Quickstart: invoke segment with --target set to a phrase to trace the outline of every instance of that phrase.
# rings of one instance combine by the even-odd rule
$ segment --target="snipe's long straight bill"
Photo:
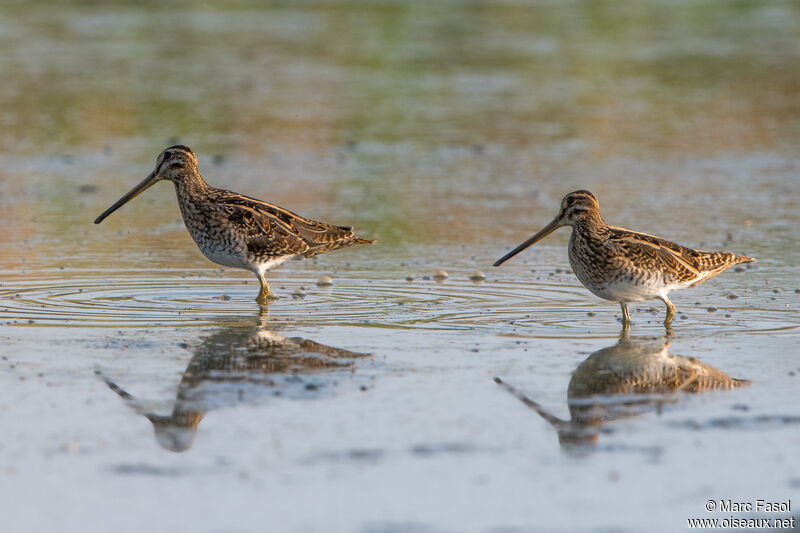
[[[528,247],[550,234],[560,226],[558,219],[555,219],[547,225],[541,230],[530,238],[518,246],[510,252],[495,262],[493,266],[497,267],[506,261],[519,253]]]
[[[134,198],[143,192],[155,183],[157,182],[155,170],[141,182],[95,219],[93,223],[99,224],[108,216],[126,203]]]

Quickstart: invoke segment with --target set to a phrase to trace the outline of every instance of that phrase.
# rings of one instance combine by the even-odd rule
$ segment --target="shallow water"
[[[686,518],[728,518],[704,508],[708,499],[795,501],[800,487],[797,344],[800,321],[800,254],[795,229],[800,223],[799,9],[795,3],[650,2],[625,3],[425,3],[357,2],[260,5],[236,1],[205,8],[111,5],[0,5],[0,277],[0,512],[13,531],[265,531],[675,531],[686,527]],[[217,268],[202,257],[185,231],[169,184],[158,184],[98,226],[90,221],[150,172],[157,152],[178,140],[193,147],[208,182],[282,205],[311,218],[355,226],[359,234],[381,242],[283,265],[268,276],[280,299],[259,311],[256,279],[246,272]],[[700,248],[731,250],[760,260],[672,297],[678,309],[673,335],[664,340],[662,303],[633,305],[630,345],[619,343],[619,307],[588,294],[568,268],[565,228],[497,269],[490,264],[552,219],[565,191],[587,187],[599,197],[606,220]],[[570,393],[570,380],[616,353],[604,375],[668,372],[654,363],[689,357],[750,385],[730,390],[693,391],[693,378],[659,391],[610,388],[588,400]],[[644,350],[649,371],[628,363]],[[333,277],[331,287],[316,286],[323,273]],[[483,282],[469,280],[475,269],[487,274]],[[591,418],[576,417],[589,401]]]

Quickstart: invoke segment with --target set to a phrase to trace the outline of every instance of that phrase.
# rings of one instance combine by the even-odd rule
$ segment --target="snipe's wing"
[[[332,225],[308,219],[275,205],[229,191],[216,190],[214,200],[220,208],[224,210],[229,221],[245,233],[249,250],[255,254],[269,256],[301,255],[309,257],[335,249],[357,243],[371,243],[375,241],[359,238],[353,232],[351,227]]]
[[[609,245],[618,249],[620,257],[624,257],[636,267],[648,270],[659,270],[669,274],[676,282],[690,282],[694,285],[717,275],[735,264],[754,261],[753,258],[738,256],[729,252],[711,252],[691,249],[676,243],[647,234],[617,227],[610,227],[611,235]]]

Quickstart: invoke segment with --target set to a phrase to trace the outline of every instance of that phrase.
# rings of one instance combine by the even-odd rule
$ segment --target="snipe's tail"
[[[696,263],[699,268],[699,274],[696,280],[689,286],[694,286],[699,284],[720,274],[726,270],[738,264],[756,262],[756,258],[745,256],[739,256],[730,252],[703,252],[697,251],[695,258]]]
[[[356,244],[374,244],[378,241],[367,239],[363,239],[352,234],[342,238],[324,243],[316,244],[303,254],[303,257],[308,258],[337,249],[347,247]]]

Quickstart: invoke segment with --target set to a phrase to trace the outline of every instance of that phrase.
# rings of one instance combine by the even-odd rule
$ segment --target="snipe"
[[[569,261],[575,274],[585,287],[600,298],[620,302],[623,318],[623,325],[626,330],[631,322],[626,304],[658,298],[668,307],[664,325],[669,328],[675,313],[675,307],[667,296],[670,291],[695,286],[721,273],[736,264],[754,262],[754,258],[736,255],[729,252],[710,252],[691,249],[654,236],[606,224],[600,214],[598,200],[590,191],[581,190],[565,195],[558,216],[537,233],[496,262],[493,266],[498,266],[562,226],[572,226],[572,231],[568,248]]]
[[[163,150],[157,159],[155,169],[139,184],[95,219],[97,225],[113,212],[160,180],[168,180],[174,184],[180,208],[186,227],[201,251],[208,259],[220,265],[250,270],[258,277],[261,287],[256,301],[263,304],[274,297],[265,278],[266,271],[292,257],[310,257],[354,244],[376,242],[355,236],[351,227],[332,225],[304,218],[280,207],[230,191],[209,186],[199,173],[194,152],[186,146],[176,145]]]

